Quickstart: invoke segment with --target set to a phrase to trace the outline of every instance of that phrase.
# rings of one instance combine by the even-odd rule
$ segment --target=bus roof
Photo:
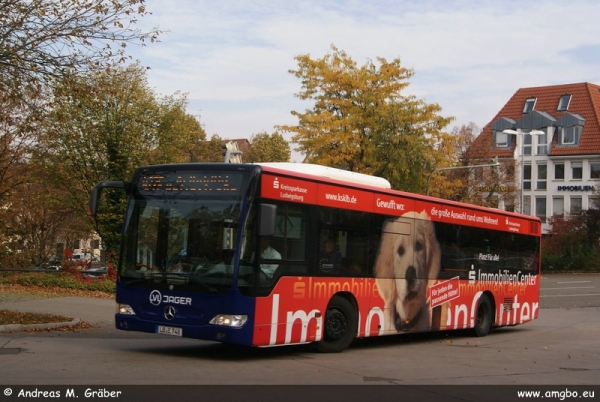
[[[412,193],[392,189],[390,183],[384,179],[359,173],[344,171],[339,169],[310,164],[288,163],[257,163],[264,171],[273,175],[288,175],[302,179],[336,185],[347,185],[359,190],[370,187],[372,191],[382,194],[386,194],[390,197],[389,205],[381,208],[396,208],[396,212],[386,211],[394,216],[403,212],[406,202],[420,203],[419,208],[430,208],[437,209],[438,217],[432,220],[455,221],[462,224],[467,217],[467,211],[479,211],[479,217],[485,221],[484,215],[498,222],[503,222],[497,227],[504,226],[506,231],[514,231],[514,227],[509,227],[513,219],[524,220],[517,233],[528,233],[540,236],[540,217],[524,215],[502,210]],[[344,203],[340,204],[330,199],[322,199],[320,205],[342,205],[339,207],[362,210],[370,210],[374,208],[382,212],[380,206],[374,207],[369,203],[364,205],[359,191],[351,194],[359,197],[353,205]],[[524,221],[535,222],[534,226],[524,225]],[[470,222],[466,224],[474,226],[481,226],[481,223]],[[278,199],[282,195],[278,193],[271,198]],[[449,213],[451,217],[444,217]],[[308,193],[301,194],[306,197]]]
[[[391,189],[391,185],[387,179],[354,172],[313,164],[306,164],[283,162],[272,162],[270,163],[257,163],[258,165],[270,168],[291,172],[323,177],[356,184],[367,185],[374,187],[386,189]]]

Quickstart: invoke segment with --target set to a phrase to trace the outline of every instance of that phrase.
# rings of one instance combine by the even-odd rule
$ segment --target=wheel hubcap
[[[329,340],[337,340],[343,337],[347,330],[348,326],[348,322],[347,318],[344,314],[337,310],[329,311],[326,319],[325,330],[325,337]]]

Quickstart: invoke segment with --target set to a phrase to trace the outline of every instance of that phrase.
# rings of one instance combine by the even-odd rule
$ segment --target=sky
[[[148,68],[148,82],[158,95],[171,95],[178,91],[186,93],[189,101],[187,112],[198,116],[208,136],[216,134],[225,139],[249,138],[260,132],[274,133],[277,125],[298,124],[291,110],[302,112],[313,107],[309,102],[300,100],[294,95],[301,91],[301,81],[288,71],[298,67],[295,56],[309,54],[314,60],[332,52],[331,44],[346,52],[360,66],[381,56],[389,61],[399,58],[403,67],[415,70],[403,95],[413,95],[429,103],[440,104],[442,116],[455,118],[447,130],[474,122],[480,129],[488,124],[516,91],[520,88],[586,82],[600,84],[600,0],[481,1],[475,0],[416,0],[378,1],[330,0],[312,1],[146,0],[146,8],[153,14],[140,19],[137,26],[143,30],[158,28],[164,31],[159,42],[142,47],[128,47],[129,54]],[[301,162],[304,156],[293,151],[292,161]],[[282,133],[287,140],[291,140],[291,134]]]

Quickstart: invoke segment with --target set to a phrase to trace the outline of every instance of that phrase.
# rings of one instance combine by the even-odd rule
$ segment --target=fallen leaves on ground
[[[10,295],[17,299],[21,298],[26,299],[40,299],[58,297],[81,297],[114,298],[114,294],[98,291],[88,291],[69,289],[57,287],[51,288],[32,286],[24,286],[16,284],[4,284],[0,286],[0,301],[3,295]],[[19,312],[6,310],[0,310],[0,325],[19,324],[23,325],[32,324],[40,324],[64,322],[70,322],[72,318],[58,315],[38,313]],[[90,324],[83,322],[76,324],[57,328],[39,329],[29,329],[25,332],[76,331],[82,329],[93,328]]]
[[[77,332],[78,330],[85,329],[93,328],[92,325],[82,321],[79,322],[79,323],[72,325],[55,328],[44,328],[28,329],[23,332],[53,332],[57,331],[66,332]]]
[[[0,286],[0,293],[4,292],[9,293],[25,294],[42,298],[59,297],[71,297],[75,296],[84,297],[109,298],[115,298],[114,294],[100,291],[91,291],[72,289],[58,287],[46,288],[48,287],[30,286],[24,286],[16,284],[4,284]]]
[[[0,310],[0,325],[19,324],[23,325],[26,324],[40,324],[64,322],[68,322],[72,320],[71,318],[59,315],[39,313],[20,312],[4,310]]]

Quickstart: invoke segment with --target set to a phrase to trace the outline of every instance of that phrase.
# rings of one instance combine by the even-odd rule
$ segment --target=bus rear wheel
[[[340,296],[334,296],[328,305],[323,326],[323,336],[321,341],[319,341],[317,347],[320,352],[329,353],[338,353],[346,349],[353,341],[357,332],[358,321],[357,314],[351,302],[345,298]]]
[[[490,332],[492,325],[493,321],[492,306],[488,296],[484,294],[482,294],[479,299],[477,310],[475,325],[473,329],[474,336],[481,337],[486,336]]]

